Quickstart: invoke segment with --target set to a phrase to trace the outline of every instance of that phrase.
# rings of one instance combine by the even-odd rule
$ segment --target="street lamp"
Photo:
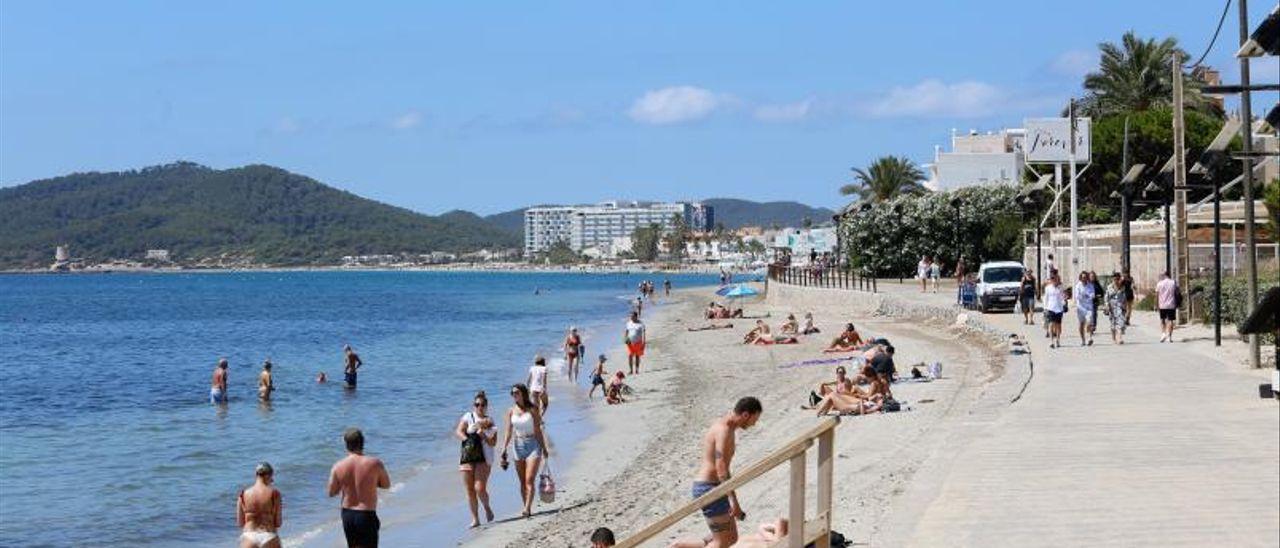
[[[1023,189],[1019,194],[1020,203],[1024,210],[1032,210],[1037,203],[1035,197],[1046,190],[1049,186],[1052,179],[1052,175],[1046,174],[1040,176],[1037,182]],[[1036,235],[1036,270],[1035,274],[1037,282],[1036,293],[1039,294],[1041,279],[1043,271],[1042,262],[1041,235],[1042,221],[1037,221],[1035,225]]]
[[[953,243],[956,254],[956,268],[960,267],[960,259],[963,255],[961,252],[959,221],[960,223],[960,212],[962,201],[959,196],[953,196],[949,202],[955,211],[955,215],[953,219]]]
[[[1193,187],[1211,187],[1213,194],[1214,234],[1213,238],[1214,250],[1214,322],[1215,346],[1221,346],[1221,243],[1220,224],[1221,178],[1216,176],[1229,160],[1226,150],[1235,135],[1240,129],[1242,121],[1236,118],[1228,118],[1218,134],[1188,173],[1208,179],[1209,185],[1187,185]]]
[[[1118,198],[1121,203],[1121,269],[1126,273],[1130,271],[1130,212],[1131,206],[1130,202],[1137,190],[1136,183],[1146,168],[1146,164],[1136,164],[1131,166],[1118,185],[1118,189],[1111,194],[1111,198]]]

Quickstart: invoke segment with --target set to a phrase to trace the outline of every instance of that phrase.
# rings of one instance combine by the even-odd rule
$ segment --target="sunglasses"
[[[483,407],[487,406],[487,402],[474,402],[473,405],[475,407]]]

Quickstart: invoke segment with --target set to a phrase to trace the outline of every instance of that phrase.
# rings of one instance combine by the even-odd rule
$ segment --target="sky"
[[[298,2],[97,2],[4,0],[0,5],[0,187],[81,171],[116,171],[184,160],[222,169],[257,163],[276,165],[363,196],[430,214],[461,208],[485,214],[541,203],[583,203],[615,198],[673,200],[715,197],[794,201],[835,208],[845,202],[836,189],[851,181],[850,169],[890,153],[929,163],[936,145],[948,145],[951,132],[1019,127],[1025,117],[1056,116],[1097,62],[1097,45],[1131,29],[1146,37],[1174,36],[1193,57],[1206,49],[1224,5],[1217,0],[907,2]],[[1238,82],[1238,20],[1234,4],[1206,63],[1221,70],[1225,82]],[[1280,71],[1274,58],[1252,63],[1254,81],[1275,81]],[[1252,0],[1251,26],[1276,4]],[[1255,113],[1274,102],[1273,93],[1255,96]]]

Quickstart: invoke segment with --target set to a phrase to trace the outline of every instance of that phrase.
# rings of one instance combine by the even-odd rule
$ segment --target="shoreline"
[[[129,267],[91,268],[63,271],[55,271],[44,268],[20,269],[0,269],[0,275],[97,275],[120,274],[220,274],[224,273],[287,272],[433,272],[488,273],[601,274],[659,273],[672,274],[718,274],[721,270],[719,265],[694,266],[684,265],[678,268],[666,268],[671,263],[640,263],[625,265],[568,265],[558,266],[538,265],[523,263],[454,263],[438,265],[394,266],[344,266],[340,265],[300,266],[209,267]],[[743,270],[736,270],[734,274],[743,275]]]

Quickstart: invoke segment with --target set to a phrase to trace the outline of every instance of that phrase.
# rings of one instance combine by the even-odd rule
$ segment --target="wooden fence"
[[[702,508],[786,462],[790,462],[789,510],[787,518],[790,524],[786,538],[773,545],[791,548],[802,548],[811,543],[817,546],[829,546],[832,520],[835,428],[839,423],[838,417],[828,417],[781,448],[745,469],[734,474],[732,478],[617,544],[618,548],[631,548],[651,539]],[[815,517],[806,521],[806,454],[817,439],[817,488]]]
[[[809,267],[770,265],[768,269],[768,277],[772,281],[798,286],[858,290],[875,293],[877,289],[877,282],[874,277],[860,276],[851,270],[834,268],[830,269],[820,269]]]

